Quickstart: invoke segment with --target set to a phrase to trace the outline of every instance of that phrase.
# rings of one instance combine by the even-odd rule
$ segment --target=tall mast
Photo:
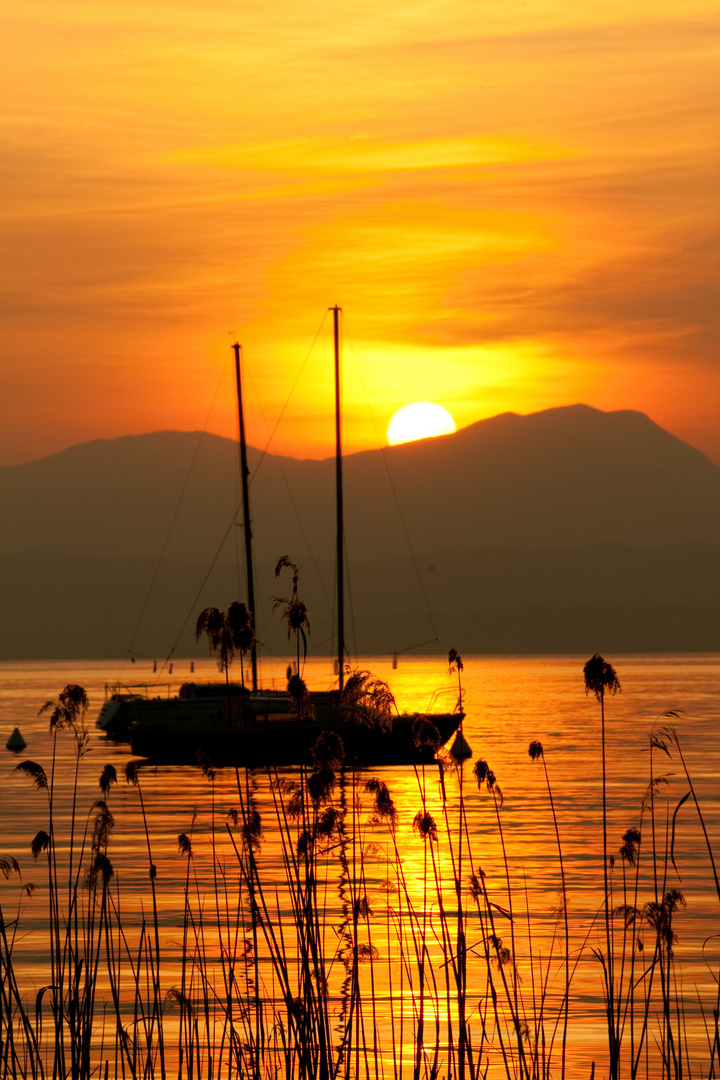
[[[247,455],[245,433],[240,360],[241,350],[239,343],[235,343],[233,347],[235,358],[235,366],[239,423],[240,463],[244,522],[244,535],[247,575],[247,586],[248,606],[254,622],[255,616],[254,581],[252,555],[252,536],[249,500]],[[252,691],[257,690],[257,651],[254,639],[251,649],[251,663]]]
[[[336,542],[338,618],[338,634],[337,638],[339,690],[342,691],[344,683],[345,646],[344,639],[344,582],[342,465],[341,424],[340,365],[339,330],[339,316],[342,308],[335,306],[329,310],[333,310],[334,350],[336,454]]]

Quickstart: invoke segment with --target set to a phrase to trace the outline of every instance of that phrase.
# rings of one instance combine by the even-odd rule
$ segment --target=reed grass
[[[47,982],[30,990],[17,949],[25,905],[32,902],[17,859],[0,856],[0,1077],[231,1078],[319,1080],[467,1080],[500,1077],[517,1080],[581,1077],[571,1051],[584,1021],[572,1008],[572,985],[578,969],[595,966],[601,982],[607,1045],[581,1076],[679,1080],[720,1076],[719,971],[710,964],[708,986],[686,985],[675,946],[685,900],[676,870],[676,823],[692,806],[720,903],[716,863],[703,813],[671,715],[663,717],[648,746],[649,779],[634,822],[613,842],[613,810],[603,783],[603,828],[597,839],[603,898],[596,920],[584,925],[573,916],[561,825],[544,749],[536,739],[530,744],[530,760],[541,765],[556,851],[551,858],[559,897],[555,913],[538,912],[533,883],[513,864],[498,777],[484,758],[465,770],[439,747],[437,763],[416,768],[417,811],[411,823],[401,821],[386,781],[345,766],[341,738],[327,734],[317,741],[312,765],[294,770],[235,771],[232,806],[218,805],[218,773],[207,759],[200,762],[209,789],[206,802],[178,835],[178,859],[184,860],[180,918],[170,944],[162,927],[162,888],[154,860],[153,827],[143,791],[143,770],[130,762],[125,780],[136,801],[145,844],[143,919],[127,916],[127,887],[111,863],[117,777],[112,765],[101,771],[98,798],[81,811],[78,778],[86,768],[85,692],[68,686],[49,710],[54,747],[48,774],[39,762],[23,761],[17,771],[36,786],[44,820],[30,851],[47,866]],[[73,739],[75,765],[67,836],[59,836],[55,746],[64,737]],[[673,758],[688,793],[671,805],[658,761]],[[599,696],[603,761],[609,664]],[[690,1043],[700,1022],[708,1051],[701,1061]],[[484,835],[473,828],[468,810],[480,799]],[[418,741],[434,739],[430,719],[415,726]],[[461,692],[462,660],[450,654]],[[198,857],[211,859],[211,875],[198,871]]]

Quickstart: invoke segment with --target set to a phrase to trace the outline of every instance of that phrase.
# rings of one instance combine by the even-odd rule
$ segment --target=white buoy
[[[472,756],[472,751],[469,744],[460,730],[458,730],[452,745],[451,750],[452,755],[458,760],[464,760]]]
[[[19,751],[25,749],[27,744],[21,734],[18,727],[15,727],[6,744],[6,748],[13,751]]]

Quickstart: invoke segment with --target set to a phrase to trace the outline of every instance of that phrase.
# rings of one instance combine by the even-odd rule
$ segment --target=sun
[[[440,435],[450,434],[456,431],[456,424],[451,414],[444,407],[428,402],[416,402],[403,407],[391,418],[387,431],[388,444],[393,445]]]

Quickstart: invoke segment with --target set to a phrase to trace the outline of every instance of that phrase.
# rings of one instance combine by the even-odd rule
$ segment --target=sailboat
[[[464,717],[459,698],[451,711],[387,715],[383,723],[367,722],[373,711],[348,699],[357,687],[357,679],[345,687],[343,496],[343,479],[339,325],[341,308],[333,306],[336,466],[337,648],[336,671],[339,685],[331,691],[310,691],[305,709],[296,707],[287,692],[258,688],[256,642],[251,647],[251,688],[221,682],[203,685],[184,684],[176,698],[154,698],[128,691],[111,695],[98,716],[98,725],[117,737],[129,737],[133,754],[163,763],[189,763],[203,755],[217,765],[228,764],[248,766],[307,764],[312,761],[313,748],[319,736],[331,733],[342,740],[345,763],[357,765],[413,764],[433,760],[438,749],[454,737]],[[255,611],[252,537],[240,357],[240,345],[234,344],[240,440],[240,459],[249,611]]]

